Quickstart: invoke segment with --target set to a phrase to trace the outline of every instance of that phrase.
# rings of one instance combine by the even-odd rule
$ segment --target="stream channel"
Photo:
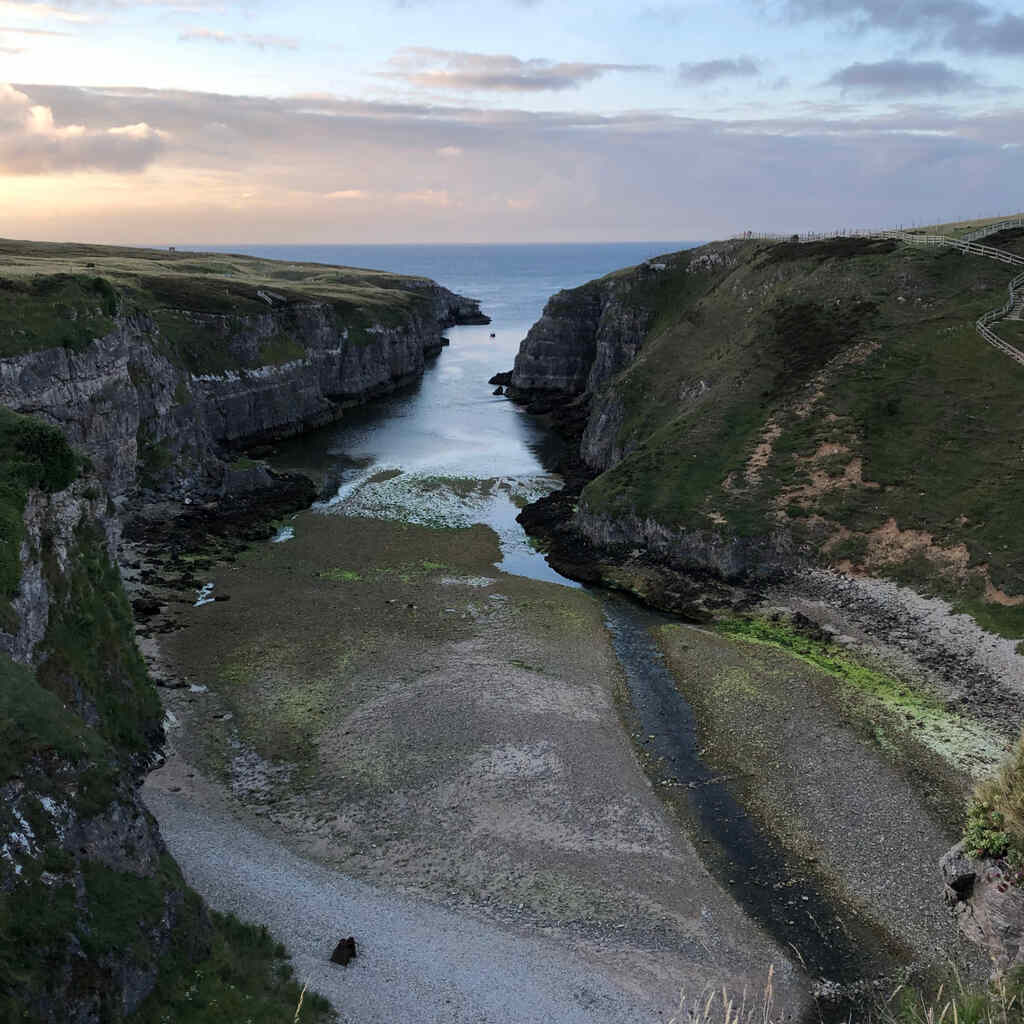
[[[522,504],[560,486],[552,467],[558,463],[563,444],[541,423],[501,396],[493,396],[488,377],[512,366],[519,343],[550,293],[666,248],[626,255],[613,246],[590,249],[590,265],[531,275],[532,246],[506,254],[499,273],[488,279],[488,267],[460,252],[449,271],[429,265],[430,250],[394,250],[391,267],[381,261],[387,250],[368,256],[387,269],[430,274],[450,288],[481,299],[483,309],[495,319],[491,326],[451,328],[451,346],[432,360],[421,382],[404,392],[351,411],[342,422],[282,444],[274,460],[279,467],[304,470],[325,483],[322,503],[337,513],[452,526],[486,523],[500,536],[503,571],[573,587],[580,586],[556,573],[514,520]],[[901,956],[890,940],[847,915],[815,874],[813,865],[796,861],[747,814],[724,780],[702,761],[696,720],[662,658],[651,629],[674,620],[644,608],[621,595],[595,589],[594,596],[602,602],[607,629],[628,683],[630,705],[622,714],[650,778],[696,846],[709,870],[754,920],[803,963],[810,978],[841,984],[890,971]],[[292,258],[344,261],[345,254],[287,254]],[[433,490],[422,483],[432,478],[450,484]],[[284,526],[275,540],[287,542],[290,530]],[[254,254],[282,256],[280,251],[254,250]]]

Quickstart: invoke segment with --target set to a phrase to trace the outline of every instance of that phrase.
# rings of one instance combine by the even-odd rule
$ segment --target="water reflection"
[[[489,525],[499,535],[503,557],[498,567],[508,572],[575,586],[553,571],[514,521],[522,505],[556,489],[562,483],[552,470],[563,454],[563,444],[534,419],[502,396],[494,396],[488,380],[494,373],[510,368],[529,323],[498,324],[450,329],[451,345],[429,363],[422,380],[405,391],[347,412],[339,423],[282,444],[274,461],[279,466],[305,470],[330,483],[318,510],[324,513],[360,515],[445,526]]]

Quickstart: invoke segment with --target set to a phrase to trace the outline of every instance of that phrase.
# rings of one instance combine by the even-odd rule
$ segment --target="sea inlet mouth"
[[[629,704],[623,716],[641,752],[645,769],[665,801],[682,819],[709,871],[745,910],[787,951],[791,951],[817,987],[833,994],[843,1006],[843,1019],[850,1006],[847,988],[859,989],[864,979],[888,975],[911,959],[910,953],[883,930],[850,913],[843,914],[814,865],[787,852],[775,837],[761,829],[727,787],[726,781],[701,760],[695,715],[678,689],[650,629],[674,621],[619,594],[599,591],[605,618],[616,654],[627,677]],[[821,1004],[814,1016],[833,1017]]]

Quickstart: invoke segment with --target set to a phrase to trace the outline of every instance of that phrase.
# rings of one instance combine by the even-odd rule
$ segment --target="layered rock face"
[[[947,901],[954,909],[960,929],[964,936],[981,947],[989,958],[997,975],[1024,966],[1024,891],[1014,879],[1016,873],[1004,862],[969,857],[964,842],[960,842],[943,857],[940,865],[945,883]]]
[[[49,347],[0,360],[0,405],[42,418],[61,427],[74,447],[90,457],[113,497],[121,497],[137,487],[215,493],[225,482],[224,450],[233,445],[290,436],[337,418],[346,404],[367,400],[412,382],[423,373],[425,358],[442,347],[441,330],[456,323],[486,322],[477,305],[434,284],[421,283],[416,303],[388,317],[389,323],[345,326],[328,303],[283,302],[261,314],[230,317],[215,313],[176,311],[176,327],[188,329],[190,359],[183,360],[168,337],[168,323],[138,310],[118,317],[113,330],[80,351]],[[215,370],[203,367],[203,348],[218,354]]]
[[[282,295],[245,278],[186,276],[172,259],[161,276],[144,279],[120,271],[114,285],[97,276],[11,271],[10,302],[0,317],[0,458],[0,1019],[53,1024],[107,1024],[128,1018],[154,991],[161,976],[176,976],[207,955],[211,929],[206,909],[186,885],[137,792],[163,741],[160,704],[134,640],[132,616],[116,563],[125,501],[161,495],[209,497],[254,490],[236,502],[304,492],[294,478],[276,478],[252,462],[231,464],[240,445],[293,435],[337,418],[346,407],[417,380],[429,355],[442,349],[442,329],[458,323],[487,323],[477,304],[425,280],[327,268],[271,267],[287,283],[292,273],[327,279],[325,299],[281,286]],[[152,261],[156,254],[89,250],[96,259]],[[50,258],[48,247],[8,245],[23,260]],[[333,277],[344,277],[344,289],[331,291]],[[255,274],[271,265],[248,261]]]
[[[567,396],[597,393],[614,375],[630,363],[638,353],[651,322],[653,311],[631,302],[629,296],[635,281],[606,278],[574,290],[560,292],[549,300],[539,321],[532,326],[517,355],[510,380],[513,395],[527,398],[537,393],[552,392]],[[643,275],[646,269],[638,268],[636,273]],[[647,268],[646,273],[654,274],[658,272]]]
[[[120,529],[99,479],[88,475],[65,486],[36,486],[22,492],[24,530],[18,554],[18,580],[0,631],[0,1018],[61,1024],[93,1024],[124,1019],[150,995],[167,960],[188,963],[204,955],[208,930],[207,914],[166,851],[156,823],[137,797],[137,787],[162,741],[160,705],[134,643],[131,613],[113,558]],[[0,458],[5,481],[14,476],[9,467],[31,463],[32,446]],[[26,423],[6,416],[4,425],[9,434]],[[19,497],[8,482],[3,500],[15,505]]]

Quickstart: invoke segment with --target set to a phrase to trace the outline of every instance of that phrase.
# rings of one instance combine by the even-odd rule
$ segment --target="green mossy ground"
[[[948,708],[943,700],[917,686],[879,669],[865,664],[845,648],[809,637],[784,622],[757,618],[723,619],[715,625],[718,631],[731,638],[774,648],[825,673],[839,684],[838,692],[851,713],[870,724],[870,732],[881,748],[891,750],[909,737],[967,777],[979,778],[990,774],[1005,752],[1002,742],[988,730]]]
[[[840,239],[806,244],[721,243],[709,248],[726,254],[726,263],[690,273],[691,252],[675,258],[655,280],[641,275],[627,300],[658,311],[641,355],[610,384],[625,405],[617,442],[628,456],[585,488],[581,505],[596,514],[649,516],[671,527],[759,539],[781,528],[792,534],[807,554],[827,564],[864,557],[869,533],[894,518],[900,530],[928,532],[937,547],[967,546],[970,571],[956,573],[930,555],[866,568],[948,598],[991,630],[1024,637],[1024,608],[985,603],[983,565],[994,585],[1010,594],[1024,594],[1024,556],[1015,511],[1024,500],[1024,424],[1024,370],[983,342],[972,326],[977,316],[1001,302],[1013,268],[953,251]],[[749,474],[749,461],[771,427],[774,435],[758,472]],[[853,533],[842,548],[820,550],[843,526]],[[854,459],[860,458],[862,478],[851,484],[841,478]],[[837,484],[819,487],[821,472]]]

